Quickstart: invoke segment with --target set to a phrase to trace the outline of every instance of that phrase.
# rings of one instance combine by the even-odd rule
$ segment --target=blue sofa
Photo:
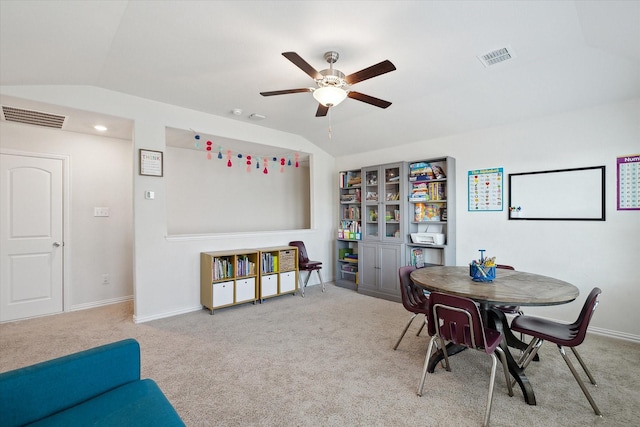
[[[134,338],[116,342],[0,374],[0,426],[9,427],[26,425],[47,426],[185,426],[180,417],[154,381],[150,379],[140,380],[140,345]]]

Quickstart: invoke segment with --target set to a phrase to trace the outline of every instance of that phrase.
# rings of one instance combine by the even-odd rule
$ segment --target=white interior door
[[[0,321],[12,320],[55,313],[63,312],[63,159],[35,157],[7,154],[0,154],[0,298]]]

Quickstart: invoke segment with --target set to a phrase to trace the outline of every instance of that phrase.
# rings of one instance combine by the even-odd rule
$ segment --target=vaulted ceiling
[[[0,85],[92,85],[300,135],[333,155],[349,154],[511,123],[538,116],[640,97],[640,1],[79,1],[0,1]],[[280,53],[294,50],[318,71],[328,67],[322,55],[331,49],[341,55],[334,67],[349,74],[388,59],[398,68],[394,71],[356,84],[352,89],[393,103],[385,110],[350,98],[332,109],[326,117],[315,118],[317,103],[310,92],[268,97],[260,96],[261,91],[313,87],[315,82]],[[510,49],[514,58],[486,68],[477,57],[505,46]],[[253,112],[267,117],[257,121],[249,117]]]

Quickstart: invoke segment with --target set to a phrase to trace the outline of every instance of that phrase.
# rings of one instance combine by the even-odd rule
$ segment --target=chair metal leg
[[[497,346],[496,350],[499,354],[501,363],[503,367],[505,377],[507,385],[508,391],[509,396],[513,396],[512,384],[508,368],[506,356],[503,349]]]
[[[592,407],[596,415],[603,416],[587,389],[584,383],[579,376],[573,365],[570,361],[563,347],[559,345],[558,346],[559,351],[579,385]]]
[[[299,280],[299,284],[301,293],[301,296],[304,297],[304,291],[306,286],[306,282],[303,282],[302,275],[300,271],[298,275]],[[310,276],[310,271],[309,274]],[[307,280],[308,282],[308,277]]]
[[[313,271],[308,271],[308,273],[306,279],[305,278],[304,282],[301,287],[301,294],[303,298],[305,295],[305,290],[310,279],[312,272]],[[300,277],[299,275],[300,279],[303,279]]]
[[[443,338],[439,338],[440,342],[440,346],[442,350],[444,356],[444,360],[445,364],[443,366],[447,371],[451,371],[451,369],[448,357],[448,353],[447,349],[446,344]]]
[[[420,327],[420,328],[417,333],[416,336],[419,336],[422,331],[427,323],[427,319],[425,315],[425,320]]]
[[[493,354],[488,354],[492,359],[492,365],[489,384],[489,389],[488,393],[486,411],[484,420],[483,425],[485,427],[489,426],[489,421],[491,410],[492,401],[495,382],[495,376],[497,365],[497,357]]]
[[[407,331],[409,327],[417,315],[417,313],[414,313],[409,320],[405,326],[401,334],[393,348],[395,350],[396,350]]]
[[[591,383],[595,386],[597,386],[597,384],[594,378],[590,372],[586,365],[577,351],[577,349],[573,347],[571,347],[571,349],[577,359],[588,377]]]
[[[316,271],[319,278],[320,282],[322,286],[322,291],[324,294],[325,290],[325,285],[324,281],[323,281],[320,273],[320,269],[318,269],[314,271]],[[312,273],[308,274],[311,275],[311,274]]]
[[[305,289],[307,286],[313,271],[315,271],[313,270],[309,270],[306,278],[303,283],[302,278],[302,276],[299,271],[299,280],[301,292],[301,296],[304,297],[305,295]],[[319,269],[315,270],[317,272],[320,282],[322,285],[322,292],[325,292],[325,284],[321,277]]]
[[[435,334],[429,341],[429,343],[425,357],[425,361],[421,378],[417,393],[418,396],[422,396],[423,392],[423,389],[428,369],[429,362],[434,342],[438,338]]]
[[[517,362],[517,363],[522,369],[526,369],[526,368],[535,357],[539,349],[544,342],[541,338],[534,337],[530,343],[527,348],[521,355]]]
[[[541,346],[544,342],[541,338],[533,337],[526,350],[524,350],[520,357],[516,362],[519,367],[523,370],[529,365],[532,360],[534,360]],[[516,384],[516,378],[511,381],[512,386]]]

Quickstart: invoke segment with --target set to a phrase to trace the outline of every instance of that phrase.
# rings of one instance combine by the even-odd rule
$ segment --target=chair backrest
[[[602,292],[600,288],[594,287],[588,296],[576,321],[572,325],[571,330],[574,335],[568,343],[564,344],[570,347],[574,347],[579,345],[583,342],[586,335],[587,329],[594,312],[599,302],[599,296]]]
[[[299,264],[304,264],[309,262],[309,260],[304,242],[300,241],[291,241],[290,243],[289,241],[289,246],[294,246],[298,248],[298,258]]]
[[[478,308],[474,301],[467,298],[446,294],[436,292],[432,292],[429,297],[429,305],[430,309],[427,322],[429,334],[432,336],[437,333],[444,340],[476,349],[482,349],[486,348],[486,344],[482,321],[480,315]]]
[[[427,314],[428,310],[427,304],[428,298],[424,293],[424,291],[411,280],[410,275],[417,267],[412,266],[403,266],[399,268],[399,275],[401,291],[401,297],[403,305],[410,312]]]

